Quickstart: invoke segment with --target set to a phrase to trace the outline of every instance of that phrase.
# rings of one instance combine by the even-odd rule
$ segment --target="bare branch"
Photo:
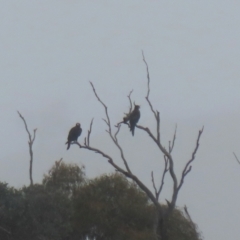
[[[132,111],[132,104],[131,95],[133,91],[134,90],[131,90],[128,96],[127,96],[129,100],[130,105],[129,109],[129,113],[128,113],[129,115]]]
[[[21,112],[17,111],[20,117],[23,121],[24,122],[25,128],[27,132],[29,137],[29,141],[31,141],[31,137],[32,138],[27,126],[27,124],[24,118],[20,113]]]
[[[107,106],[104,104],[97,94],[93,84],[90,80],[90,83],[92,87],[94,93],[99,102],[104,106],[105,112],[107,119],[108,120],[102,119],[105,121],[109,128],[110,133],[111,131],[111,127],[110,118],[109,118]]]
[[[129,108],[129,112],[124,114],[126,115],[127,116],[132,112],[132,108],[133,104],[132,105],[131,95],[133,91],[134,90],[131,90],[128,96],[127,96],[129,100],[130,105]],[[114,126],[118,128],[119,125],[123,123],[129,125],[129,124],[123,121],[121,121]]]
[[[158,192],[156,188],[154,177],[153,170],[151,173],[151,177],[153,186],[155,193],[156,199],[158,195]]]
[[[176,139],[177,125],[176,125],[173,138],[172,143],[170,140],[169,143],[169,153],[171,153],[174,147],[175,141]]]
[[[169,161],[169,167],[168,169],[170,173],[171,177],[173,181],[173,195],[172,199],[174,199],[171,209],[168,210],[170,211],[174,208],[177,197],[177,191],[178,183],[176,175],[174,171],[174,164],[173,159],[170,153],[164,148],[160,142],[160,141],[157,140],[149,129],[150,128],[144,127],[137,125],[136,127],[143,130],[144,131],[149,134],[149,135],[157,145],[160,150]]]
[[[203,127],[199,132],[196,143],[196,145],[192,153],[190,160],[186,164],[182,172],[182,173],[179,185],[174,169],[174,163],[173,158],[171,154],[175,145],[176,138],[177,126],[176,125],[175,130],[173,136],[172,141],[169,141],[169,145],[167,150],[162,144],[160,138],[160,114],[158,110],[154,110],[152,103],[149,99],[150,93],[150,79],[149,68],[144,56],[144,52],[142,50],[143,61],[146,65],[147,77],[147,89],[146,100],[153,114],[156,121],[156,134],[152,132],[149,128],[138,125],[136,127],[146,132],[155,143],[164,157],[165,164],[164,169],[162,173],[161,183],[158,190],[155,183],[154,174],[152,170],[151,174],[151,178],[153,187],[155,194],[150,191],[131,171],[129,167],[122,148],[118,142],[117,136],[121,129],[121,125],[124,121],[121,122],[116,125],[117,128],[115,133],[112,132],[111,127],[110,119],[107,107],[99,97],[91,81],[90,83],[94,93],[97,99],[103,106],[105,110],[106,119],[103,119],[108,126],[107,130],[106,130],[116,147],[119,149],[121,157],[125,166],[126,170],[120,167],[115,163],[111,157],[104,152],[96,148],[91,147],[89,142],[86,139],[83,147],[78,142],[79,147],[89,150],[102,155],[104,158],[108,159],[108,162],[118,171],[134,181],[147,195],[156,207],[157,216],[156,219],[156,226],[160,227],[159,226],[161,220],[162,223],[169,215],[175,207],[178,193],[183,184],[185,176],[190,172],[192,167],[191,164],[194,161],[199,145],[200,138],[203,131]],[[173,182],[173,190],[172,197],[171,201],[166,200],[168,204],[168,208],[167,211],[163,211],[161,206],[158,201],[159,197],[164,185],[164,180],[167,172],[169,172]],[[129,114],[132,110],[133,104],[131,98],[132,91],[129,92],[128,98],[130,103]]]
[[[235,158],[240,165],[240,162],[235,153],[233,151],[233,156],[234,154]]]
[[[121,125],[118,125],[117,128],[117,130],[115,134],[114,133],[114,138],[117,142],[117,136],[121,128]]]
[[[128,165],[127,161],[125,157],[122,149],[118,142],[117,137],[117,135],[120,130],[120,128],[119,127],[115,134],[114,136],[113,136],[111,128],[110,118],[109,117],[107,107],[102,101],[97,94],[97,93],[92,82],[90,82],[91,85],[95,95],[99,102],[104,106],[105,110],[105,112],[107,120],[104,120],[106,123],[108,127],[108,130],[106,130],[109,134],[110,137],[119,150],[121,155],[121,157],[128,172],[131,173],[131,171]]]
[[[23,120],[25,127],[26,131],[28,134],[29,139],[28,143],[29,147],[30,161],[29,173],[30,177],[30,185],[33,185],[32,170],[33,158],[33,154],[32,147],[35,140],[37,128],[33,130],[33,138],[28,129],[28,128],[27,124],[24,118],[19,111],[17,111],[19,115],[19,117]]]
[[[199,133],[197,139],[195,148],[192,154],[192,156],[190,160],[186,163],[185,167],[182,172],[182,175],[180,183],[178,187],[178,192],[181,187],[184,181],[185,176],[191,171],[191,166],[188,166],[194,161],[197,150],[198,150],[200,138],[202,133],[204,129],[204,126],[200,131],[199,129]]]
[[[144,127],[139,125],[136,125],[136,127],[144,131],[149,134],[149,135],[157,145],[162,152],[163,154],[167,156],[169,160],[172,159],[171,155],[162,145],[154,136],[148,127]]]
[[[204,128],[203,127],[201,131],[200,129],[198,136],[196,146],[192,154],[192,158],[188,161],[182,173],[180,184],[178,186],[178,183],[176,175],[174,171],[174,163],[172,158],[171,153],[168,152],[154,136],[150,130],[146,127],[144,127],[137,125],[136,127],[144,131],[149,134],[149,135],[157,145],[158,147],[164,155],[168,159],[169,163],[169,167],[168,169],[173,180],[173,194],[171,204],[171,208],[168,210],[170,211],[174,208],[177,198],[178,192],[180,189],[184,181],[184,177],[191,171],[191,166],[188,166],[192,163],[195,158],[196,153],[198,149],[199,145],[200,138]]]
[[[194,228],[195,226],[194,222],[193,222],[191,217],[189,213],[186,205],[184,207],[185,215],[186,213],[187,217],[191,223]]]
[[[145,59],[144,52],[142,51],[143,60],[146,66],[147,74],[148,83],[148,87],[147,96],[145,97],[156,120],[157,126],[157,141],[160,142],[160,114],[159,112],[154,110],[151,102],[149,99],[150,91],[150,77],[148,65]]]
[[[123,151],[121,147],[118,142],[117,135],[120,130],[120,125],[118,128],[115,134],[113,136],[111,129],[110,119],[108,114],[107,107],[98,96],[93,84],[90,82],[91,85],[93,89],[95,95],[99,102],[103,105],[105,109],[105,113],[107,118],[106,122],[108,126],[108,128],[107,132],[108,132],[110,137],[119,150],[123,161],[127,171],[125,171],[116,164],[111,157],[102,151],[96,148],[91,147],[86,145],[82,146],[78,143],[75,143],[81,148],[87,149],[89,150],[102,155],[103,157],[107,158],[109,163],[118,171],[125,175],[127,177],[135,181],[138,185],[148,196],[157,207],[159,209],[161,209],[161,205],[159,204],[157,200],[149,189],[134,175],[132,173],[125,158]],[[129,93],[129,97],[130,99],[130,95]]]
[[[157,118],[156,112],[155,112],[151,103],[149,100],[150,88],[150,79],[149,68],[147,63],[145,59],[144,53],[142,50],[142,54],[143,60],[146,66],[147,73],[148,85],[148,89],[146,99],[151,109],[151,110],[153,113],[156,119],[156,116]]]
[[[161,184],[158,191],[157,198],[158,199],[163,188],[165,176],[169,169],[168,168],[168,160],[166,156],[164,156],[165,164],[164,170],[162,176]]]
[[[112,140],[118,148],[120,152],[121,157],[128,172],[132,174],[127,162],[126,157],[125,159],[124,153],[122,148],[119,144],[117,138],[117,134],[119,130],[120,130],[120,127],[118,131],[117,129],[116,135],[115,133],[115,138],[109,133]]]
[[[111,157],[102,151],[96,148],[95,148],[88,146],[82,146],[77,142],[74,144],[76,144],[81,148],[89,150],[101,155],[105,158],[109,160],[107,161],[119,172],[123,174],[127,177],[135,181],[141,189],[145,192],[155,205],[157,205],[160,209],[161,207],[160,205],[150,190],[134,175],[131,172],[125,171],[120,167],[113,161],[112,157]]]
[[[90,144],[90,137],[92,129],[93,122],[94,118],[92,118],[90,125],[90,129],[88,131],[87,142],[87,146],[91,145]]]
[[[136,125],[136,127],[144,131],[149,134],[149,135],[157,145],[159,144],[157,140],[151,131],[148,127],[144,127],[139,125]]]

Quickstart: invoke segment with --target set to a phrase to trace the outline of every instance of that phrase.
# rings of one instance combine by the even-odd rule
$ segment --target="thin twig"
[[[153,113],[156,119],[157,117],[156,112],[155,112],[151,103],[149,99],[150,89],[150,79],[149,68],[147,62],[146,62],[143,50],[142,49],[142,54],[143,60],[146,66],[147,74],[148,84],[147,82],[148,89],[146,97],[146,99],[151,109],[151,110]]]
[[[234,154],[235,158],[240,165],[240,162],[235,153],[233,151],[233,156]]]
[[[131,95],[133,91],[133,89],[132,89],[127,97],[128,97],[130,105],[129,109],[129,113],[127,114],[130,114],[131,113],[133,109],[132,110],[133,103],[132,105]]]
[[[29,131],[27,125],[27,124],[24,118],[19,111],[17,111],[20,117],[23,121],[25,126],[25,128],[28,134],[29,139],[28,143],[29,147],[30,161],[29,173],[30,177],[30,184],[32,187],[33,183],[32,172],[33,158],[33,154],[32,147],[35,140],[37,128],[33,130],[33,138]]]
[[[110,118],[108,112],[107,107],[100,98],[97,93],[92,82],[90,82],[91,85],[94,93],[97,99],[103,106],[105,110],[105,113],[107,120],[105,118],[104,120],[106,123],[108,127],[108,130],[106,130],[109,134],[110,137],[119,150],[121,155],[121,157],[128,172],[131,173],[131,171],[128,165],[127,161],[125,157],[122,149],[118,142],[117,137],[117,135],[120,130],[120,128],[119,127],[113,137],[111,127]]]
[[[94,118],[92,118],[90,125],[90,129],[88,130],[87,143],[88,147],[90,144],[90,137],[92,129],[93,122]]]
[[[132,105],[131,95],[133,91],[134,90],[131,90],[128,96],[127,96],[129,100],[130,105],[129,108],[129,112],[124,114],[126,115],[127,116],[132,112],[132,108],[133,104]],[[129,125],[129,124],[125,122],[123,121],[125,120],[121,121],[114,126],[118,128],[120,124],[121,125],[123,123]]]
[[[117,142],[117,136],[121,128],[121,125],[118,125],[117,128],[117,130],[114,135],[114,138]]]
[[[109,128],[110,134],[111,132],[111,127],[110,118],[109,118],[107,106],[104,104],[97,94],[93,84],[90,80],[90,83],[92,87],[94,93],[99,102],[104,106],[105,112],[107,119],[108,120],[104,119],[103,120],[105,121]]]
[[[154,174],[152,170],[151,175],[151,177],[153,186],[155,193],[156,199],[158,195],[158,192],[156,188],[154,177]]]
[[[197,139],[195,148],[192,154],[192,156],[190,160],[186,163],[185,167],[182,172],[182,175],[180,183],[178,187],[178,192],[181,187],[184,181],[185,176],[191,171],[191,166],[188,166],[194,161],[197,150],[198,150],[200,138],[202,133],[203,133],[204,127],[200,130],[199,129],[199,133]]]
[[[154,110],[151,102],[149,99],[150,91],[150,79],[149,68],[147,63],[145,59],[144,53],[142,50],[142,54],[143,60],[146,66],[147,76],[148,82],[147,84],[148,88],[146,97],[145,97],[156,120],[157,126],[157,141],[160,142],[160,114],[159,112]]]
[[[176,139],[177,125],[176,125],[174,133],[172,143],[170,140],[169,145],[169,153],[171,153],[174,147],[175,141]]]
[[[109,160],[107,161],[119,172],[123,174],[127,177],[135,181],[140,188],[145,192],[155,205],[157,205],[160,209],[161,207],[160,205],[150,190],[134,175],[131,172],[125,171],[117,165],[109,155],[100,150],[99,149],[88,146],[83,146],[77,142],[74,144],[76,144],[81,148],[89,150],[101,155],[105,158]]]
[[[189,213],[186,205],[184,207],[185,215],[186,213],[187,217],[191,223],[194,228],[195,226],[195,225]]]
[[[161,184],[158,191],[157,198],[158,199],[163,188],[165,176],[169,169],[168,168],[168,160],[166,156],[164,156],[165,164],[164,170],[162,176]]]

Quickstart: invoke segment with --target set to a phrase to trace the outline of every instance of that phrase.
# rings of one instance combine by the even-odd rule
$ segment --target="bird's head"
[[[80,123],[76,123],[76,126],[79,127],[81,126]]]
[[[135,105],[135,109],[139,109],[141,107],[139,105]]]

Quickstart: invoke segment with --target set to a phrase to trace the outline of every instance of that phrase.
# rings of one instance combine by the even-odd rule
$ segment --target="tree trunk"
[[[167,224],[167,218],[165,217],[161,217],[163,218],[159,219],[158,229],[159,235],[159,240],[167,240],[169,239],[168,237],[167,230],[167,226],[166,222]]]
[[[163,211],[166,209],[158,209],[157,207],[156,212],[156,213],[154,225],[154,231],[156,238],[154,239],[159,240],[168,240],[167,228],[167,224],[168,218],[167,212]]]

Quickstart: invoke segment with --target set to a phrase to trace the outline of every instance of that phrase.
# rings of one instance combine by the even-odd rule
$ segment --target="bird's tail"
[[[68,144],[67,149],[67,151],[70,147],[70,145],[71,143],[67,141],[65,144]]]
[[[134,136],[134,134],[135,126],[130,126],[130,131],[132,132],[132,136]]]

